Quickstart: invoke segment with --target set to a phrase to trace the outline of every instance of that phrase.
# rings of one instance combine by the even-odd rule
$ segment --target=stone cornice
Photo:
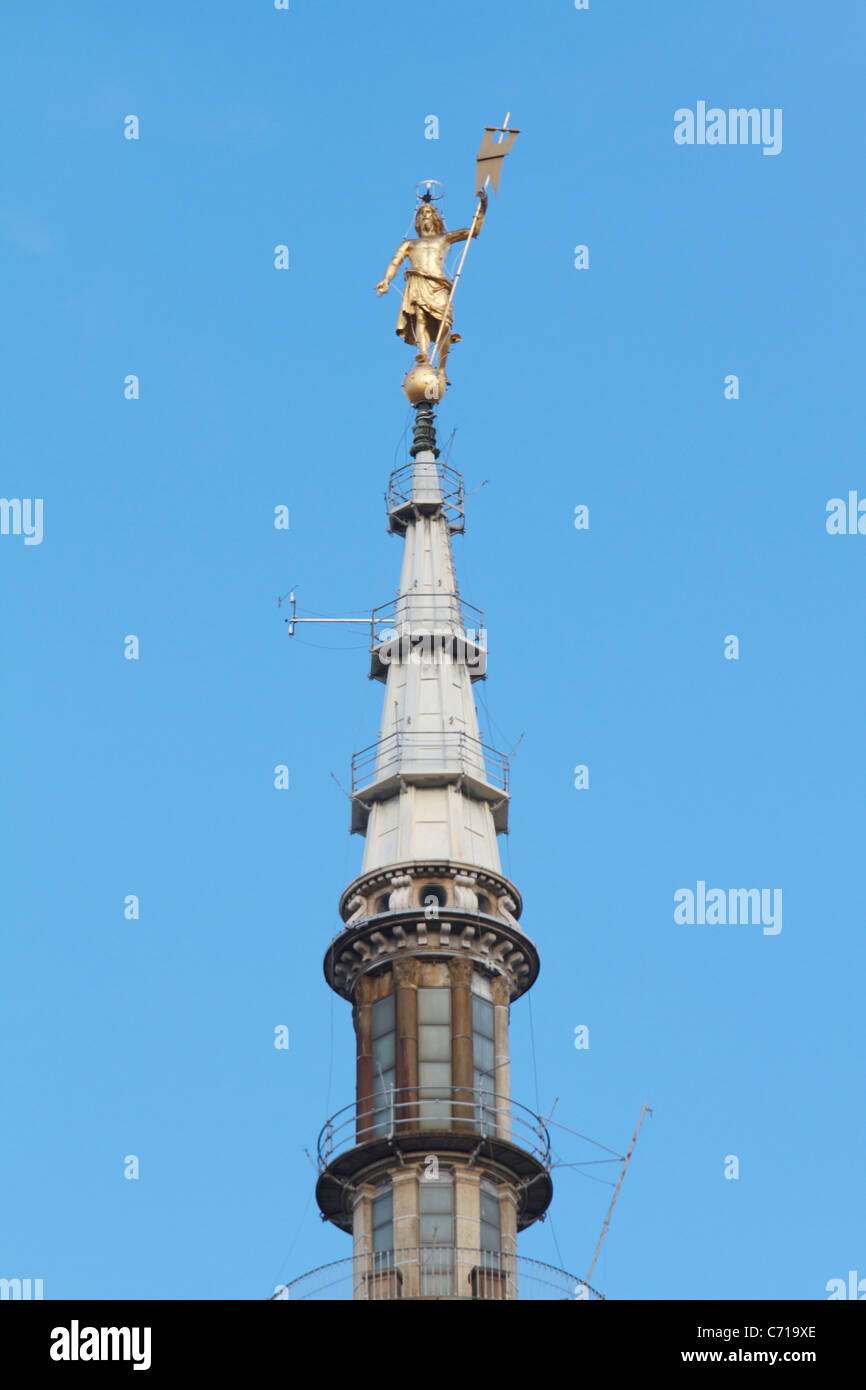
[[[412,860],[398,862],[358,877],[346,888],[340,898],[339,911],[345,922],[349,921],[360,910],[349,907],[354,899],[360,898],[365,906],[370,900],[391,889],[395,878],[408,875],[411,879],[454,880],[457,876],[473,875],[476,889],[493,897],[499,905],[501,900],[509,900],[513,906],[509,907],[508,901],[503,901],[502,905],[513,919],[519,920],[523,909],[522,896],[514,884],[503,875],[468,863],[448,860]],[[362,915],[372,915],[367,911]]]
[[[443,909],[439,918],[426,918],[423,909],[414,908],[364,918],[345,928],[329,945],[323,964],[326,980],[337,993],[351,1000],[358,980],[389,964],[414,957],[430,959],[456,957],[472,961],[494,978],[506,981],[511,1000],[520,997],[534,982],[539,972],[539,955],[535,944],[516,926],[489,915]]]

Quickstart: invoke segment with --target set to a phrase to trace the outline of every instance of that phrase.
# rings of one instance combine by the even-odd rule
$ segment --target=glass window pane
[[[487,1254],[494,1254],[498,1255],[500,1252],[499,1232],[494,1228],[489,1226],[485,1223],[481,1224],[481,1242],[480,1247],[481,1251]]]
[[[492,1003],[472,994],[472,1015],[473,1031],[490,1038],[494,1036],[494,1011]]]
[[[390,1089],[395,1081],[395,998],[392,994],[372,1004],[372,1028],[373,1092],[374,1098],[373,1120],[370,1137],[377,1137],[388,1133],[392,1122]]]
[[[372,1036],[376,1038],[395,1028],[395,996],[391,994],[374,1003],[372,1007]]]
[[[450,1213],[453,1205],[453,1188],[450,1182],[446,1183],[427,1180],[422,1180],[420,1187],[420,1194],[419,1209],[422,1214],[432,1212],[441,1212]]]
[[[451,1067],[450,1062],[424,1062],[419,1064],[419,1087],[424,1088],[430,1087],[450,1091],[451,1079]],[[421,1093],[422,1097],[431,1095],[431,1091],[422,1088]]]
[[[419,1191],[420,1231],[421,1243],[425,1244],[433,1242],[444,1243],[453,1240],[453,1212],[454,1190],[451,1182],[421,1182]]]
[[[480,1125],[484,1133],[488,1133],[495,1127],[497,1118],[497,1106],[502,1103],[497,1101],[493,1094],[493,1083],[491,1078],[475,1072],[475,1098],[474,1111],[476,1123]]]
[[[383,1070],[394,1067],[395,1063],[395,1035],[393,1031],[373,1040],[372,1054],[373,1058],[374,1074],[378,1076],[379,1068]]]
[[[494,1044],[492,1040],[475,1033],[473,1040],[473,1048],[474,1066],[477,1071],[493,1075],[495,1063]]]
[[[395,1080],[395,1070],[392,1066],[391,1068],[382,1068],[381,1073],[377,1068],[374,1078],[374,1095],[381,1097],[390,1093],[390,1089],[393,1085]]]
[[[380,1195],[375,1197],[372,1206],[373,1236],[373,1250],[378,1251],[389,1249],[393,1246],[393,1194],[390,1185],[387,1190]]]
[[[498,1227],[491,1226],[487,1223],[481,1222],[481,1249],[485,1251],[493,1251],[498,1252],[500,1248],[500,1239]]]
[[[393,1189],[390,1180],[383,1185],[377,1187],[372,1204],[372,1224],[373,1272],[391,1265],[393,1260]]]
[[[376,1253],[390,1250],[393,1246],[393,1230],[391,1222],[373,1228],[373,1249]],[[482,1249],[490,1249],[497,1248],[482,1243]]]
[[[451,1036],[450,1027],[438,1025],[419,1024],[418,1035],[419,1061],[428,1062],[449,1061],[451,1057]]]
[[[393,1217],[393,1193],[389,1185],[386,1191],[374,1197],[373,1204],[373,1221],[374,1227],[391,1221]]]
[[[388,1133],[391,1122],[391,1093],[390,1089],[395,1079],[395,1072],[392,1068],[384,1071],[381,1077],[377,1073],[374,1078],[373,1103],[373,1113],[369,1131],[364,1137],[372,1138]]]
[[[422,1246],[441,1245],[453,1246],[453,1219],[447,1214],[433,1213],[420,1217],[420,1230],[421,1242]]]
[[[482,1183],[480,1191],[481,1241],[481,1250],[488,1252],[499,1252],[501,1245],[501,1226],[500,1205],[497,1190],[490,1183]]]
[[[450,989],[446,987],[431,988],[423,987],[418,989],[418,1017],[419,1023],[438,1024],[445,1024],[450,1025]]]
[[[490,1189],[482,1185],[480,1192],[480,1213],[482,1221],[486,1221],[498,1226],[500,1214],[500,1208],[498,1195],[495,1190]]]

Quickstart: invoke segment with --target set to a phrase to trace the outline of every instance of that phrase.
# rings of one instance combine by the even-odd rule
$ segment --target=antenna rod
[[[640,1128],[645,1114],[652,1114],[651,1108],[644,1103],[628,1152],[624,1161],[622,1170],[611,1201],[586,1279],[582,1282],[588,1286],[594,1268],[606,1233],[609,1225],[614,1206],[624,1179],[625,1173],[634,1150]]]

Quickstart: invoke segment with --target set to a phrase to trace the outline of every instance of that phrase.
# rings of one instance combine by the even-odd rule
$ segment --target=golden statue
[[[487,205],[486,190],[479,192],[479,204],[471,226],[448,232],[441,216],[428,196],[420,204],[415,219],[417,238],[403,241],[389,263],[383,279],[377,286],[377,295],[384,295],[403,261],[408,257],[410,264],[404,273],[406,282],[395,332],[409,345],[417,346],[416,364],[426,364],[430,359],[431,342],[439,351],[439,372],[443,386],[449,384],[445,372],[447,357],[452,344],[461,341],[460,336],[451,331],[453,320],[453,282],[445,275],[445,259],[452,245],[479,235]]]

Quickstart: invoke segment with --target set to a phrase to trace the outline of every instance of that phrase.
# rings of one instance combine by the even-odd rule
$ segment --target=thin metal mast
[[[594,1269],[612,1214],[626,1171],[634,1150],[640,1128],[645,1114],[653,1114],[649,1106],[644,1102],[631,1143],[624,1162],[622,1170],[607,1213],[588,1273],[584,1282],[587,1286]]]

